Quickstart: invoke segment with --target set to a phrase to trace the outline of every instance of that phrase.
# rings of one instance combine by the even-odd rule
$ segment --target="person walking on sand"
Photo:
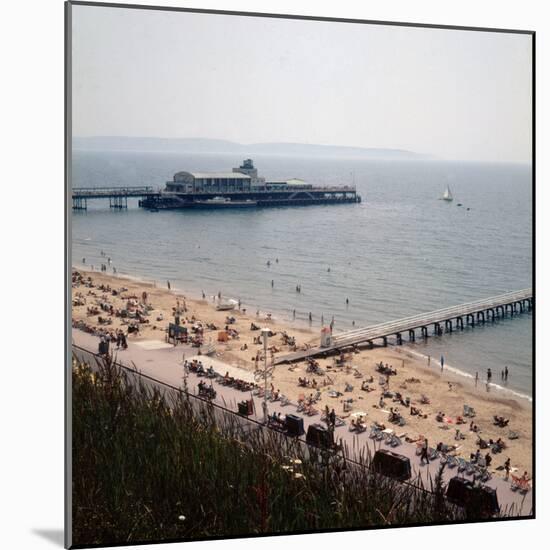
[[[420,462],[422,464],[424,464],[424,460],[427,464],[429,464],[428,447],[428,441],[429,440],[425,439],[421,449]]]
[[[335,428],[336,418],[336,414],[334,408],[333,408],[330,413],[329,416],[330,425],[333,431]]]
[[[167,280],[167,286],[168,290],[171,290],[171,287],[170,282],[171,281]]]
[[[508,480],[511,468],[511,462],[509,457],[508,457],[504,464],[504,469],[506,473],[505,480]]]

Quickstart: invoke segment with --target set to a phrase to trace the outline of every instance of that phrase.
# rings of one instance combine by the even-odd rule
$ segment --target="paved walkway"
[[[115,351],[117,362],[127,366],[134,366],[141,372],[161,382],[180,388],[183,383],[183,373],[182,361],[184,354],[188,359],[196,354],[196,348],[181,346],[157,349],[151,349],[130,341],[127,350]],[[497,494],[501,508],[504,509],[514,505],[515,513],[527,516],[532,513],[532,490],[525,495],[511,491],[509,482],[495,475],[485,484],[497,489]],[[406,456],[410,459],[413,478],[420,474],[428,488],[432,478],[437,472],[440,466],[439,459],[423,466],[416,454],[416,445],[404,442],[399,447],[391,450]],[[349,449],[367,448],[372,454],[382,445],[368,438],[368,431],[358,435],[349,431],[348,424],[335,428],[335,439],[346,443]],[[216,401],[230,410],[237,411],[237,403],[249,397],[249,394],[215,383],[217,394]],[[100,338],[73,328],[72,339],[74,344],[93,353],[97,353]],[[269,413],[280,412],[283,416],[288,413],[296,413],[295,406],[291,405],[283,407],[276,401],[275,403],[269,403]],[[197,393],[197,383],[203,379],[190,372],[188,379],[188,392]],[[262,399],[254,397],[256,415],[252,416],[257,420],[262,421]],[[306,433],[308,425],[320,422],[320,415],[312,417],[301,415],[304,419]],[[456,475],[456,468],[452,469],[444,468],[444,481]],[[406,427],[396,429],[397,433],[406,432]],[[204,357],[204,364],[208,367],[208,358]],[[382,448],[390,448],[383,444]]]

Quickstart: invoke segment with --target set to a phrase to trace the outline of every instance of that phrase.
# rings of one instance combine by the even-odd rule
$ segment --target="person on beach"
[[[334,408],[333,408],[330,413],[329,416],[330,425],[332,428],[333,431],[335,428],[336,418],[336,414]]]
[[[489,384],[491,381],[492,377],[492,373],[491,368],[488,368],[487,371],[487,383]]]
[[[171,290],[171,287],[170,282],[171,281],[167,280],[167,286],[168,290]]]
[[[352,321],[352,326],[355,326],[355,320]]]
[[[296,311],[297,310],[293,309],[293,320],[295,320],[296,316]]]
[[[504,464],[504,469],[506,473],[505,480],[508,480],[511,468],[511,462],[509,457],[508,457]]]
[[[271,280],[271,286],[273,289],[274,285],[274,280]]]
[[[221,291],[218,291],[218,296],[217,294],[219,300],[220,298],[221,300]]]
[[[477,388],[479,376],[478,372],[476,370],[475,377],[475,387]]]
[[[206,292],[202,291],[202,298],[205,299],[206,297],[205,293]]]
[[[429,354],[427,360],[428,367],[430,366],[431,358],[431,357]]]
[[[444,367],[444,358],[442,354],[440,361],[441,367],[441,371],[443,371]]]
[[[86,259],[84,257],[82,260],[83,265],[84,264],[86,263]]]
[[[350,305],[349,304],[349,298],[346,298],[346,306]]]
[[[309,312],[309,316],[307,317],[309,317],[309,321],[312,322],[312,314],[313,313]]]
[[[504,381],[507,381],[508,379],[509,371],[507,366],[505,366],[504,371]]]
[[[421,450],[420,461],[421,465],[424,464],[424,460],[427,464],[429,464],[428,447],[428,441],[429,440],[425,439]]]

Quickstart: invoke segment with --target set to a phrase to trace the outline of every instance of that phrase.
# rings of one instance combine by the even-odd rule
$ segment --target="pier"
[[[282,356],[275,360],[275,364],[296,362],[311,357],[326,356],[344,349],[367,344],[370,348],[377,341],[386,347],[389,338],[394,338],[397,345],[402,345],[405,334],[409,341],[414,342],[418,336],[425,339],[433,335],[439,336],[457,330],[461,330],[468,326],[474,327],[479,324],[485,324],[508,316],[512,317],[525,312],[531,311],[533,307],[533,294],[531,288],[503,294],[485,299],[463,304],[380,324],[348,331],[331,337],[329,345],[325,347],[320,346]]]
[[[297,206],[328,204],[360,203],[361,199],[354,186],[330,187],[311,187],[306,188],[268,189],[263,188],[229,191],[218,191],[163,192],[159,194],[152,194],[143,200],[139,200],[139,207],[163,210],[172,209],[201,208],[208,206],[215,208],[221,205],[214,200],[222,198],[226,201],[224,206],[229,208],[232,204],[243,206],[247,200],[256,207]]]
[[[133,187],[81,187],[72,189],[72,206],[73,210],[87,210],[87,202],[91,199],[108,199],[110,208],[119,209],[126,209],[128,198],[148,199],[159,195],[158,191],[154,191],[152,186],[135,186]]]

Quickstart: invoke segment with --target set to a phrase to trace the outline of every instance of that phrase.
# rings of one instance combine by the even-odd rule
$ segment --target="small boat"
[[[238,302],[235,300],[230,299],[228,300],[220,301],[216,306],[216,310],[221,311],[231,310],[235,309],[236,306],[237,308]]]
[[[453,197],[449,186],[447,185],[442,197],[440,197],[440,200],[451,201],[453,201]]]

